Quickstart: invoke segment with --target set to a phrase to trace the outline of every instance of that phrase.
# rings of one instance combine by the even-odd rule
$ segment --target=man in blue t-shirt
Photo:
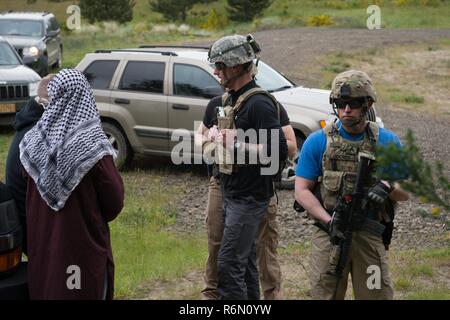
[[[361,156],[371,159],[376,159],[376,145],[387,145],[393,143],[401,148],[400,140],[393,132],[379,127],[374,123],[367,121],[367,112],[376,100],[375,89],[368,75],[360,71],[351,70],[340,74],[334,79],[330,96],[330,100],[339,121],[311,134],[306,140],[302,148],[296,172],[295,198],[316,222],[312,240],[311,279],[311,291],[314,299],[344,299],[348,280],[348,274],[352,273],[352,283],[356,299],[393,299],[393,288],[389,273],[385,248],[382,238],[385,224],[392,222],[393,216],[388,214],[387,205],[392,202],[408,200],[409,195],[400,188],[399,184],[381,180],[375,180],[372,176],[364,178],[367,182],[364,190],[370,205],[360,207],[353,221],[361,221],[358,225],[352,222],[352,241],[343,237],[345,229],[338,221],[340,217],[333,214],[336,207],[343,196],[353,193],[356,180],[356,175]],[[344,264],[338,262],[344,250],[349,253]],[[372,282],[373,270],[378,271],[379,277]]]

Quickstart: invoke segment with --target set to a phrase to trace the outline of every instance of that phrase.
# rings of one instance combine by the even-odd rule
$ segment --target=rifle
[[[332,235],[331,240],[332,243],[339,246],[337,263],[335,267],[334,275],[337,279],[335,288],[332,299],[335,300],[339,284],[350,253],[352,241],[352,233],[356,226],[360,225],[363,221],[364,218],[361,213],[365,208],[366,204],[365,197],[365,187],[370,178],[373,166],[374,158],[366,154],[360,153],[355,186],[352,194],[343,195],[339,200],[333,212],[333,222],[336,234]]]

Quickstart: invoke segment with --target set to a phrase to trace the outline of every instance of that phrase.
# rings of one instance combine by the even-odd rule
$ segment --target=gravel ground
[[[255,33],[255,38],[260,41],[263,49],[263,59],[295,81],[304,85],[315,86],[320,81],[314,73],[305,74],[301,71],[314,63],[318,56],[335,51],[350,52],[355,49],[425,42],[440,38],[450,37],[450,30],[382,30],[374,31],[355,29],[327,29],[303,28],[299,29],[273,30]],[[403,111],[392,110],[387,106],[380,105],[378,109],[386,127],[394,131],[403,139],[407,127],[412,128],[418,143],[425,157],[430,160],[439,160],[444,162],[448,174],[449,170],[450,146],[449,118],[439,118],[423,113],[411,113]],[[414,199],[400,204],[397,214],[395,231],[392,246],[398,249],[408,249],[428,247],[439,247],[450,245],[448,230],[443,229],[441,220],[418,215],[418,210],[431,210],[431,205],[424,205]],[[204,214],[207,198],[207,183],[204,170],[196,168],[193,173],[184,172],[185,180],[178,177],[168,177],[169,184],[184,185],[185,193],[179,198],[177,222],[173,229],[185,231],[204,231]],[[278,191],[279,203],[280,245],[284,246],[291,243],[302,243],[310,238],[311,229],[307,220],[292,209],[294,198],[293,191],[284,190]]]

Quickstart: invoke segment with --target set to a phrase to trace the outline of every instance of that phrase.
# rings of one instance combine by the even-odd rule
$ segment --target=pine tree
[[[80,7],[82,16],[88,19],[89,22],[92,23],[99,21],[116,21],[120,23],[124,23],[132,20],[133,16],[133,8],[135,4],[135,0],[80,0]]]
[[[441,215],[448,228],[450,228],[450,221],[447,216],[450,211],[450,180],[445,174],[443,165],[439,162],[432,164],[425,160],[423,158],[413,136],[412,132],[409,128],[406,135],[406,142],[402,149],[399,149],[393,145],[385,147],[379,147],[377,150],[377,165],[381,168],[393,168],[396,170],[385,170],[381,178],[393,181],[403,178],[408,178],[401,181],[402,188],[418,197],[423,202],[429,202],[435,204],[445,210]],[[437,214],[441,210],[435,210]]]
[[[244,21],[250,22],[256,17],[262,15],[262,12],[270,6],[273,0],[227,0],[228,6],[228,16],[230,20],[240,22],[246,22]]]

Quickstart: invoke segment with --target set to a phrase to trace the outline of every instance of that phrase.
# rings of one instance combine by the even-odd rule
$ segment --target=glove
[[[368,198],[375,202],[379,204],[383,204],[387,199],[389,195],[389,194],[393,189],[393,187],[388,186],[380,180],[379,182],[378,182],[368,190]]]
[[[332,218],[327,224],[328,232],[330,236],[330,240],[333,245],[335,245],[339,244],[339,241],[345,238],[343,233],[337,229],[337,221],[335,218],[335,213],[333,213]]]

